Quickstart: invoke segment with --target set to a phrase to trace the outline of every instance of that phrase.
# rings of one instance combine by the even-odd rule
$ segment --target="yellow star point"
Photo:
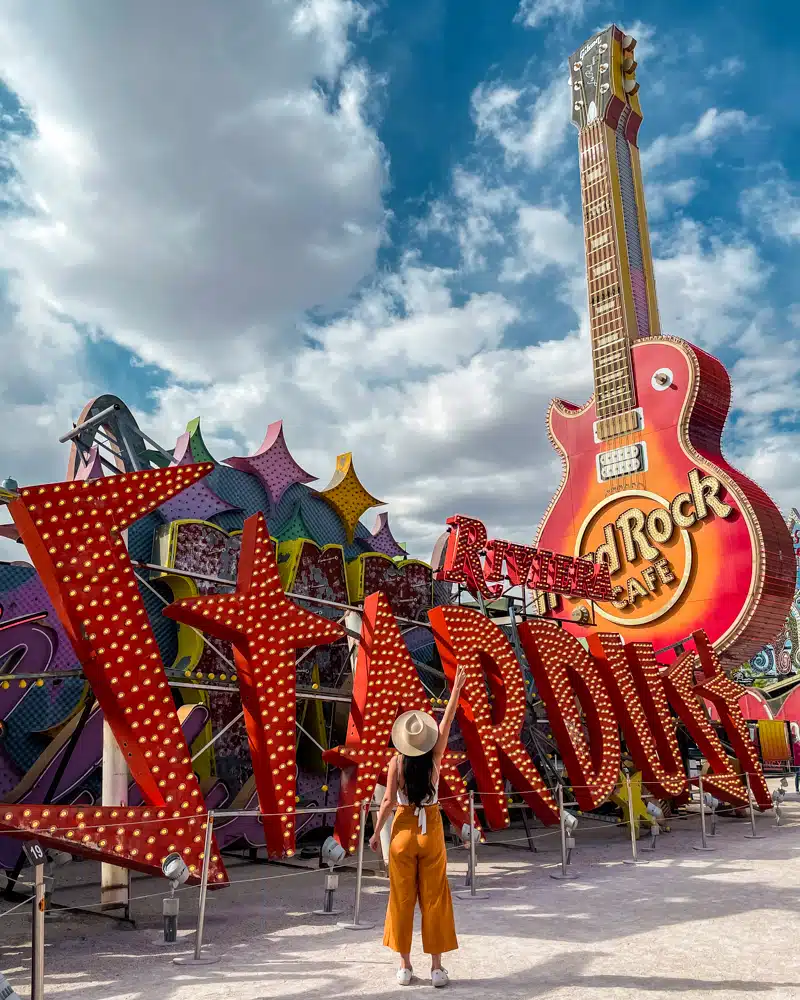
[[[330,483],[318,494],[337,512],[345,527],[347,542],[352,543],[356,526],[363,513],[372,507],[381,506],[384,502],[371,495],[362,485],[353,467],[352,453],[348,452],[337,456],[336,469]]]

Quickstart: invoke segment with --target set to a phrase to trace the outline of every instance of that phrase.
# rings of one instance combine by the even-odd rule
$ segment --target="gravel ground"
[[[517,843],[479,848],[479,882],[488,899],[455,901],[461,950],[446,958],[453,980],[449,990],[464,997],[575,1000],[688,998],[800,1000],[800,796],[789,792],[780,829],[771,814],[759,815],[757,822],[764,839],[746,840],[747,822],[721,819],[712,854],[692,850],[699,841],[699,816],[674,822],[645,867],[623,865],[631,846],[623,830],[584,820],[578,828],[574,867],[581,877],[569,883],[550,879],[558,860],[558,836],[536,829],[538,854],[528,851],[518,829],[493,836]],[[393,958],[380,944],[388,881],[381,876],[366,877],[361,918],[375,927],[353,932],[311,912],[321,904],[323,875],[272,866],[234,864],[232,888],[209,895],[204,950],[220,959],[216,965],[176,966],[171,959],[191,951],[198,890],[181,893],[181,931],[177,945],[162,944],[160,911],[163,882],[136,877],[133,895],[157,894],[134,902],[135,929],[98,917],[66,912],[47,920],[45,997],[81,1000],[265,1000],[278,997],[343,998],[379,995],[392,999],[430,986],[424,955],[414,951],[417,978],[408,989],[394,983]],[[9,903],[0,903],[0,966],[21,998],[29,997],[30,919],[25,910],[3,917]],[[97,866],[85,863],[61,868],[55,899],[72,905],[97,902]],[[466,851],[451,851],[453,889],[463,890]],[[343,874],[338,902],[351,917],[354,878]]]

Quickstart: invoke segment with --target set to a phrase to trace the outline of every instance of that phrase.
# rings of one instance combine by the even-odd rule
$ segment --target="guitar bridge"
[[[611,417],[603,418],[594,422],[593,427],[595,443],[599,444],[607,440],[633,432],[643,430],[645,425],[642,407],[639,407]]]
[[[616,479],[633,475],[647,470],[647,452],[645,442],[640,442],[597,454],[596,459],[597,478],[599,483],[605,483]]]

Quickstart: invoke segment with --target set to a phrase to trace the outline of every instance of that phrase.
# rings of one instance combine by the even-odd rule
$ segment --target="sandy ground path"
[[[548,877],[558,861],[556,836],[541,837],[538,854],[516,847],[481,847],[479,882],[490,898],[480,901],[455,900],[461,950],[445,961],[453,977],[450,994],[486,1000],[627,1000],[713,997],[717,1000],[800,1000],[800,797],[790,791],[780,829],[771,814],[758,816],[762,840],[747,840],[748,823],[722,819],[712,854],[692,850],[699,841],[699,816],[674,824],[648,865],[637,869],[621,863],[631,852],[624,831],[584,821],[579,829],[575,865],[581,879],[563,884]],[[408,989],[395,984],[392,957],[380,944],[387,887],[384,877],[367,877],[361,917],[376,926],[355,933],[311,913],[322,901],[321,873],[296,874],[286,869],[246,864],[231,868],[235,886],[209,896],[206,936],[207,950],[221,960],[208,967],[178,967],[171,958],[191,950],[197,890],[182,893],[180,939],[176,946],[161,943],[160,895],[135,902],[136,929],[124,929],[103,919],[72,914],[47,921],[46,998],[65,1000],[266,1000],[279,997],[335,1000],[378,995],[389,1000],[431,988],[424,956],[417,950],[413,956],[419,977]],[[30,916],[1,916],[9,904],[0,904],[0,965],[21,997],[29,997]],[[68,865],[56,898],[72,903],[97,901],[97,889],[79,885],[78,870],[93,878],[92,865]],[[451,852],[454,890],[463,889],[465,851]],[[339,903],[350,917],[354,879],[343,875]],[[162,893],[164,884],[137,877],[133,894]],[[516,829],[497,836],[518,839],[522,833]]]

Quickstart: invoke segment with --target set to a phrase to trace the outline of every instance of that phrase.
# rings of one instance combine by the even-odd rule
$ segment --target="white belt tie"
[[[414,815],[419,819],[419,828],[422,835],[427,835],[427,815],[425,806],[417,806],[414,811]]]

